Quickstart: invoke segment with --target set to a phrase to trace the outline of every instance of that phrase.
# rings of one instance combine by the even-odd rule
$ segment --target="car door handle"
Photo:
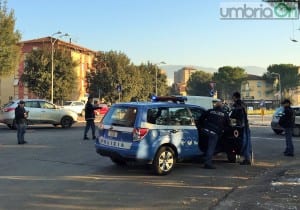
[[[179,130],[175,129],[174,129],[169,132],[171,133],[175,133],[179,132]]]

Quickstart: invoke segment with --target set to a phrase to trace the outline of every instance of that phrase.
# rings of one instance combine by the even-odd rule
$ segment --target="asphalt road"
[[[284,136],[274,134],[268,126],[251,125],[253,147],[255,156],[255,164],[251,166],[241,166],[236,163],[227,163],[225,155],[221,154],[214,159],[217,169],[213,170],[202,169],[202,162],[193,162],[181,163],[176,166],[172,173],[166,176],[156,176],[151,173],[148,167],[135,165],[120,167],[113,164],[110,159],[99,156],[95,151],[93,141],[82,141],[84,125],[82,122],[69,129],[55,128],[51,126],[33,126],[27,130],[26,139],[29,143],[25,145],[17,145],[16,131],[10,130],[0,123],[0,210],[34,209],[56,209],[60,210],[75,209],[93,210],[98,209],[140,209],[144,210],[161,209],[277,209],[300,209],[299,187],[294,179],[294,185],[285,185],[288,189],[289,194],[280,184],[276,185],[274,181],[279,180],[281,173],[299,169],[297,151],[300,145],[300,137],[294,138],[296,157],[284,157],[282,153],[284,148]],[[272,196],[276,196],[276,200],[272,200]]]

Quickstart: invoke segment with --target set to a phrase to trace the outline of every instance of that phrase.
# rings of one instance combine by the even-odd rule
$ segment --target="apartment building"
[[[274,84],[266,82],[266,81],[262,76],[252,75],[253,74],[248,74],[246,80],[244,80],[241,84],[241,97],[243,101],[247,103],[248,107],[252,107],[253,109],[257,109],[259,108],[262,101],[264,101],[263,102],[267,108],[272,108],[278,106],[280,102],[280,97],[276,92],[274,88]]]
[[[86,74],[92,67],[93,60],[97,52],[72,43],[70,38],[69,42],[64,41],[50,37],[42,38],[24,41],[19,43],[22,47],[22,48],[19,66],[14,73],[14,74],[8,77],[2,77],[0,80],[0,105],[6,104],[9,100],[21,98],[23,99],[28,98],[35,98],[34,94],[29,91],[25,84],[20,81],[21,75],[23,74],[24,70],[26,54],[30,53],[32,50],[44,47],[49,47],[50,51],[52,46],[55,49],[61,48],[70,50],[71,56],[76,63],[78,63],[75,69],[74,69],[77,75],[77,88],[73,90],[72,97],[68,100],[85,100],[87,95],[86,89],[87,85],[85,80]]]
[[[174,72],[174,83],[176,88],[179,92],[179,94],[185,96],[187,95],[186,88],[187,82],[193,73],[197,71],[198,70],[192,67],[184,67],[178,70],[179,71]]]

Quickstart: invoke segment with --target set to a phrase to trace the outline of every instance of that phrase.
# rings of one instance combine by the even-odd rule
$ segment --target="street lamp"
[[[278,76],[279,90],[280,98],[280,102],[282,99],[282,92],[281,88],[282,90],[281,83],[280,74],[279,73],[271,72],[271,76],[272,75]]]
[[[156,73],[155,79],[156,77],[155,88],[155,93],[156,97],[158,92],[157,91],[158,87],[157,89],[157,83],[158,77],[157,79],[158,75],[158,67],[156,66],[163,64],[167,64],[163,61],[161,62],[160,62],[156,64],[155,63]]]
[[[66,33],[64,34],[63,35],[61,31],[59,31],[57,32],[52,34],[50,38],[51,46],[51,103],[53,103],[53,99],[54,85],[54,45],[56,41],[60,38],[61,38],[65,36],[69,36],[70,35]],[[52,36],[58,35],[60,34],[62,34],[56,38],[55,38]]]

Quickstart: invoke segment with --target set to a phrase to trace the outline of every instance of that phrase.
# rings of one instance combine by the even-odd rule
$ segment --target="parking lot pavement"
[[[291,162],[271,170],[268,170],[264,173],[252,180],[248,185],[234,190],[227,198],[222,201],[212,209],[218,210],[229,209],[234,209],[238,210],[247,209],[270,209],[279,210],[292,209],[296,210],[300,208],[300,158],[293,158]]]

